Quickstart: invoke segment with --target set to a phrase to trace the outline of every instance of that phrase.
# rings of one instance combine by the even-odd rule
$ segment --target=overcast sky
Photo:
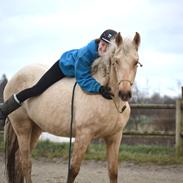
[[[4,73],[10,78],[14,73],[24,66],[33,63],[39,63],[51,65],[60,58],[61,54],[68,49],[79,48],[85,45],[92,39],[99,37],[102,32],[106,29],[111,28],[121,32],[122,36],[133,37],[136,31],[140,33],[141,37],[141,44],[139,52],[141,62],[144,66],[138,70],[136,81],[138,86],[142,91],[159,92],[163,95],[171,95],[175,96],[180,95],[180,88],[183,84],[182,69],[183,71],[183,0],[130,0],[126,1],[122,0],[35,0],[0,0],[0,76]]]

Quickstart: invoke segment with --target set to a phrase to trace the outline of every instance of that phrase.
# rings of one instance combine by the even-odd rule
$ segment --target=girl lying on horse
[[[6,117],[9,114],[21,106],[22,102],[29,98],[39,95],[44,92],[47,88],[59,80],[65,77],[76,77],[76,81],[83,90],[90,93],[98,93],[102,95],[105,99],[111,99],[112,94],[110,88],[106,86],[103,86],[94,79],[91,74],[91,67],[96,58],[103,55],[106,51],[112,39],[114,39],[117,33],[117,32],[111,29],[109,29],[104,31],[101,35],[99,39],[95,39],[90,42],[85,46],[79,49],[74,49],[66,52],[62,54],[61,58],[46,72],[35,85],[20,92],[12,96],[4,103],[0,103],[0,126],[4,126]]]

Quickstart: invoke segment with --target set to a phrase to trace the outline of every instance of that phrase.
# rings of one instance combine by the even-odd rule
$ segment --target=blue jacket
[[[79,49],[75,49],[65,52],[61,57],[59,61],[59,66],[61,70],[65,75],[67,77],[76,77],[76,80],[77,82],[84,91],[92,93],[98,93],[101,86],[91,75],[91,66],[95,59],[99,57],[98,52],[98,46],[95,40],[90,41],[86,46]]]

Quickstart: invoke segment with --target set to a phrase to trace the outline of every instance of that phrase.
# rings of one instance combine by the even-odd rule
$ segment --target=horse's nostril
[[[132,96],[132,95],[131,91],[125,92],[119,91],[119,94],[118,94],[120,98],[124,101],[128,101]]]
[[[119,91],[119,94],[118,94],[121,99],[122,99],[123,96],[123,92],[121,91]]]

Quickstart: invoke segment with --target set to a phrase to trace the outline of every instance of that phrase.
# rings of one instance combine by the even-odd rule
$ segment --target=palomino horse
[[[80,87],[76,86],[74,106],[74,113],[73,136],[75,136],[71,165],[71,170],[68,182],[73,183],[80,170],[81,162],[84,157],[86,150],[92,139],[101,138],[105,140],[107,149],[108,171],[110,183],[117,183],[118,169],[118,159],[119,149],[122,137],[122,133],[130,115],[130,108],[128,102],[131,96],[131,88],[134,81],[139,60],[138,53],[138,49],[140,42],[140,36],[137,32],[133,39],[125,39],[118,33],[115,39],[110,45],[106,54],[98,59],[93,66],[93,75],[101,84],[110,86],[114,94],[113,100],[106,100],[101,95],[95,94],[91,95],[82,91]],[[74,78],[64,78],[50,87],[42,95],[29,99],[23,103],[21,107],[9,115],[5,128],[6,152],[6,159],[7,177],[9,183],[24,183],[32,183],[31,176],[32,163],[31,162],[31,151],[35,146],[42,132],[45,131],[58,136],[69,136],[71,112],[70,109],[71,103],[72,89],[75,82]],[[13,94],[31,86],[41,77],[46,70],[46,68],[40,65],[35,65],[22,68],[8,83],[4,91],[5,100]]]

